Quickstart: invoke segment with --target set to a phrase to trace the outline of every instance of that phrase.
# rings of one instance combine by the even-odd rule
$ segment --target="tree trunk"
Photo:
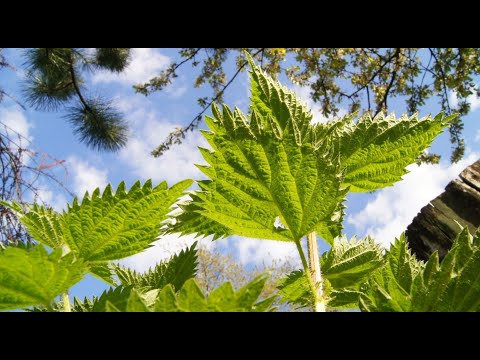
[[[480,160],[460,172],[459,179],[452,180],[446,187],[444,192],[424,207],[407,228],[406,233],[409,245],[413,252],[419,259],[426,260],[437,249],[441,260],[451,247],[453,241],[460,229],[456,221],[464,227],[468,227],[472,235],[480,225]]]

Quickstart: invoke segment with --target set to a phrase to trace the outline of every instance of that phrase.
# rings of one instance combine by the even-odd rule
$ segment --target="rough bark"
[[[480,160],[460,172],[459,179],[452,180],[446,187],[444,192],[424,207],[407,228],[406,234],[409,245],[418,258],[426,261],[434,251],[437,249],[441,260],[451,247],[453,241],[460,229],[457,222],[464,227],[468,227],[470,232],[474,233],[480,225]]]

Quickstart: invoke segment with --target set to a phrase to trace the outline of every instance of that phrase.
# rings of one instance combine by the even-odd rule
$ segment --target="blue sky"
[[[208,87],[193,89],[193,82],[199,70],[188,65],[181,68],[173,84],[165,90],[147,97],[133,92],[132,85],[146,81],[157,74],[171,62],[179,60],[178,49],[133,49],[131,65],[120,75],[103,72],[85,75],[86,86],[93,93],[103,94],[114,99],[116,105],[125,115],[131,129],[131,135],[126,148],[115,154],[99,153],[89,149],[77,141],[68,122],[63,119],[64,112],[44,112],[28,108],[24,110],[7,97],[0,104],[0,122],[18,131],[25,137],[22,141],[24,146],[40,154],[47,154],[59,160],[65,160],[64,167],[58,166],[52,169],[71,191],[81,196],[88,190],[111,183],[115,186],[124,179],[129,186],[139,178],[142,182],[150,178],[156,183],[166,179],[169,185],[186,178],[200,179],[204,177],[193,164],[204,163],[196,147],[208,145],[198,133],[189,134],[182,145],[174,147],[160,158],[154,158],[149,154],[174,128],[188,124],[199,111],[196,98],[211,95]],[[449,165],[450,147],[448,133],[444,133],[435,140],[431,150],[444,156],[440,165],[409,166],[410,173],[394,186],[371,194],[352,194],[348,196],[347,213],[344,224],[346,236],[370,234],[379,242],[386,246],[405,229],[419,210],[442,191],[448,182],[457,176],[462,169],[480,158],[480,124],[477,118],[480,114],[480,99],[471,97],[472,111],[465,119],[466,156],[456,165]],[[209,238],[201,240],[201,244],[233,254],[238,260],[247,265],[259,264],[275,259],[296,258],[295,245],[287,243],[235,237],[213,242]],[[157,242],[152,249],[124,260],[121,262],[139,270],[144,270],[193,242],[192,237],[182,237],[169,236]],[[23,78],[21,50],[9,49],[5,54],[8,61],[19,70],[3,70],[0,86],[10,94],[22,100],[20,84]],[[237,106],[246,113],[248,104],[248,74],[242,73],[224,95],[224,102],[231,106]],[[42,199],[57,209],[63,209],[72,196],[47,181],[40,181]],[[71,294],[77,296],[91,296],[108,287],[98,280],[89,277],[72,290]],[[319,108],[309,97],[309,90],[292,85],[284,76],[279,79],[288,86],[296,90],[298,95],[313,109],[316,121],[323,121]],[[436,99],[432,99],[420,112],[421,116],[441,111]],[[402,99],[393,99],[389,108],[398,116],[406,110]],[[235,65],[233,59],[228,59],[225,72],[232,75]],[[45,156],[44,164],[50,164],[52,160]],[[455,95],[450,93],[450,99],[455,102]]]

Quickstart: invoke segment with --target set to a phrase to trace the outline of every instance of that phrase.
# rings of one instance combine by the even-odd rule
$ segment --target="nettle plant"
[[[251,69],[251,104],[248,116],[225,105],[212,107],[213,117],[205,117],[209,131],[202,131],[212,149],[199,149],[208,165],[199,167],[210,180],[197,181],[200,190],[187,192],[191,200],[178,202],[194,181],[185,180],[169,188],[164,182],[154,188],[149,180],[142,187],[138,181],[128,192],[122,182],[115,192],[108,185],[101,195],[99,189],[68,206],[61,214],[36,204],[26,209],[15,203],[1,203],[16,213],[38,244],[30,247],[12,245],[0,251],[0,310],[26,308],[37,311],[272,311],[276,295],[262,300],[261,295],[267,276],[260,276],[237,291],[228,282],[207,294],[203,293],[194,280],[197,259],[195,245],[142,274],[118,265],[115,261],[142,251],[165,234],[211,236],[216,240],[232,235],[295,243],[304,268],[287,275],[278,285],[280,299],[299,307],[310,307],[317,312],[331,308],[359,308],[363,311],[478,311],[480,306],[480,279],[477,275],[480,264],[480,235],[471,236],[466,228],[460,232],[451,250],[440,265],[436,252],[426,263],[418,260],[410,252],[402,234],[387,252],[369,238],[347,240],[341,233],[347,192],[369,192],[394,184],[406,173],[405,167],[414,162],[454,117],[440,114],[432,118],[377,116],[351,114],[333,122],[312,124],[313,115],[293,93],[269,77],[249,58]],[[90,272],[113,286],[99,297],[70,302],[66,291]],[[317,247],[318,236],[332,247],[320,257]]]
[[[178,198],[192,184],[192,180],[185,180],[169,188],[165,181],[153,188],[150,180],[142,186],[138,181],[127,191],[123,181],[114,192],[109,184],[100,196],[99,188],[89,196],[88,192],[80,203],[75,199],[62,214],[35,204],[25,212],[18,203],[1,203],[19,214],[19,219],[39,244],[29,247],[12,245],[0,252],[0,310],[6,310],[34,306],[35,311],[252,311],[262,311],[268,309],[274,298],[257,301],[267,278],[259,277],[236,292],[229,282],[214,291],[207,298],[194,281],[197,258],[195,244],[177,255],[142,274],[116,264],[113,261],[138,253],[148,248],[158,237],[161,232],[161,222],[167,219],[167,213]],[[112,285],[111,289],[97,298],[80,300],[75,298],[73,305],[69,301],[67,293],[68,289],[83,278],[88,272]],[[61,301],[53,301],[60,293]]]

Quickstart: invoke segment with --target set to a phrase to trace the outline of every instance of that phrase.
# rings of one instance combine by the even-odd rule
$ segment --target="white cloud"
[[[216,242],[211,241],[211,237],[212,236],[198,239],[194,239],[194,235],[190,235],[179,237],[176,235],[167,235],[156,241],[153,246],[145,251],[126,258],[120,261],[120,264],[141,272],[147,271],[150,268],[155,266],[159,262],[167,259],[184,249],[192,245],[196,241],[198,241],[197,249],[200,247],[212,250],[215,246]]]
[[[33,127],[33,124],[29,122],[22,112],[18,108],[18,106],[11,106],[13,107],[0,108],[0,122],[6,126],[8,131],[10,135],[13,135],[11,131],[12,130],[18,133],[29,141],[32,142],[33,138],[30,131]],[[21,142],[25,139],[14,139],[17,143],[17,140]]]
[[[262,264],[270,265],[275,261],[276,263],[288,260],[290,263],[300,265],[297,253],[296,245],[292,242],[274,241],[270,240],[233,236],[228,239],[229,248],[234,249],[238,254],[239,261],[244,265],[253,264],[257,265]],[[222,242],[226,240],[218,240]]]
[[[205,163],[196,146],[208,147],[207,143],[198,131],[189,132],[181,144],[174,145],[160,157],[156,158],[151,155],[151,151],[164,141],[170,132],[182,126],[179,124],[175,124],[166,120],[162,120],[153,112],[147,112],[140,109],[130,114],[130,117],[133,121],[133,132],[126,147],[120,153],[120,159],[130,167],[135,175],[143,179],[151,179],[155,182],[166,180],[170,185],[181,180],[190,178],[195,179],[205,178],[194,164],[203,164]]]
[[[167,88],[166,91],[166,92],[169,96],[173,98],[177,98],[181,97],[186,93],[187,89],[187,87],[183,85],[179,85],[177,86],[173,84],[172,85],[172,86]]]
[[[107,71],[98,71],[93,75],[92,80],[94,83],[105,82],[118,82],[122,84],[130,86],[134,84],[145,82],[154,77],[159,75],[160,71],[166,68],[170,61],[169,57],[162,54],[157,50],[149,48],[133,48],[131,54],[131,61],[128,67],[122,72],[118,74]]]
[[[480,142],[480,129],[478,130],[477,131],[475,137],[475,142]]]
[[[138,116],[132,120],[137,120],[138,123],[140,123],[140,119],[138,119],[139,116],[143,115],[144,111],[143,109],[151,108],[153,105],[149,98],[139,94],[128,96],[118,95],[114,97],[114,104],[117,109],[125,113],[133,113]],[[129,120],[131,116],[130,114],[129,115]]]
[[[46,187],[44,186],[40,186],[37,192],[40,201],[52,207],[55,211],[60,212],[66,208],[68,201],[64,194],[57,191],[55,193]]]
[[[467,102],[470,103],[470,111],[472,112],[479,108],[480,106],[480,98],[476,96],[475,90],[474,93],[471,95],[467,97]],[[457,94],[454,90],[449,93],[449,101],[454,109],[458,104],[458,99]]]
[[[25,192],[23,197],[23,201],[27,203],[34,203],[51,206],[55,211],[60,212],[64,209],[66,209],[67,202],[66,193],[62,192],[61,190],[53,191],[51,187],[47,183],[43,181],[46,178],[40,178],[38,182],[32,183],[32,184],[36,190],[34,191],[29,191]]]
[[[188,134],[181,144],[172,146],[172,148],[159,158],[154,158],[150,152],[163,141],[170,132],[181,125],[161,118],[155,111],[146,109],[152,109],[152,102],[148,98],[131,96],[117,99],[116,105],[119,109],[127,113],[131,123],[132,134],[126,147],[120,151],[119,155],[121,160],[133,174],[143,180],[151,179],[155,182],[166,180],[170,186],[179,181],[189,178],[197,179],[204,178],[203,174],[193,165],[205,163],[196,146],[210,147],[197,131]],[[143,252],[122,260],[121,264],[132,268],[138,271],[145,271],[149,268],[154,266],[160,261],[168,258],[185,248],[192,245],[194,241],[199,241],[199,245],[211,249],[217,244],[211,241],[211,237],[196,239],[191,235],[180,237],[176,235],[168,235],[155,242],[154,246]]]
[[[313,114],[312,124],[320,123],[324,123],[330,120],[336,119],[345,116],[347,113],[346,109],[340,108],[336,116],[328,118],[321,114],[321,106],[317,103],[315,103],[311,97],[309,88],[305,86],[294,85],[292,88],[300,99],[305,102],[308,109],[312,109],[311,110]]]
[[[85,161],[81,160],[75,156],[70,156],[66,162],[68,167],[72,170],[73,176],[73,190],[77,195],[82,197],[86,191],[91,192],[98,187],[103,188],[108,184],[107,177],[107,170],[103,170],[99,169]]]
[[[175,78],[170,85],[165,88],[165,93],[171,98],[179,98],[183,96],[186,92],[187,90],[187,86],[185,85],[186,81],[184,76],[180,76],[176,78]]]
[[[410,165],[407,169],[411,172],[404,176],[404,180],[397,183],[392,187],[380,190],[374,196],[373,200],[369,201],[364,209],[357,213],[350,215],[346,218],[347,223],[354,225],[359,235],[371,235],[378,242],[388,247],[393,240],[403,232],[420,210],[443,191],[448,182],[457,177],[462,170],[480,158],[480,153],[471,153],[462,160],[456,164],[424,165]]]

